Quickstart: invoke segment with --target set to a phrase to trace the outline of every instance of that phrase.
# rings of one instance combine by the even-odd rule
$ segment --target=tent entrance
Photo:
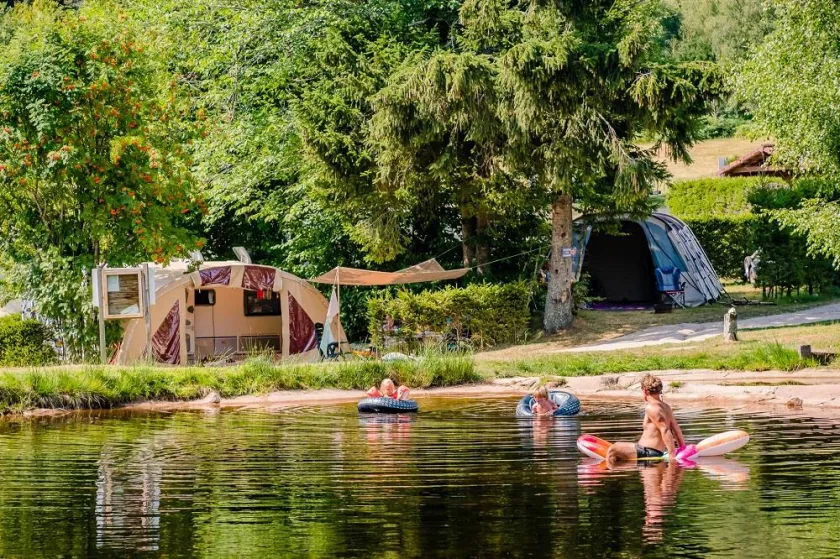
[[[621,304],[655,304],[658,300],[658,292],[655,280],[654,266],[646,235],[640,224],[629,221],[622,221],[620,234],[593,231],[586,247],[582,271],[590,275],[590,294],[603,299],[606,303]]]

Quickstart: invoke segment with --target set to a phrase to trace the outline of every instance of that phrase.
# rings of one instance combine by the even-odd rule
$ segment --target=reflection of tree
[[[577,472],[582,461],[574,445],[582,421],[586,431],[596,431],[584,416],[573,423],[553,422],[546,432],[534,423],[462,408],[461,401],[431,406],[407,423],[364,423],[352,406],[283,411],[117,415],[94,414],[38,423],[0,423],[0,556],[33,556],[119,554],[146,548],[159,555],[358,556],[544,556],[577,557],[723,554],[732,549],[773,549],[777,556],[828,555],[840,523],[838,477],[827,454],[834,427],[775,417],[768,427],[761,416],[738,422],[758,436],[737,456],[741,463],[728,460],[680,473],[682,482],[659,471],[664,466],[598,474]],[[694,434],[706,434],[718,425],[693,423]],[[655,551],[645,544],[645,535],[657,540]],[[780,437],[790,429],[797,439]]]

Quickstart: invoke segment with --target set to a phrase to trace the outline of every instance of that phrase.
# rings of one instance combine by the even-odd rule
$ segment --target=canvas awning
[[[424,262],[396,272],[385,272],[345,267],[337,267],[322,275],[311,280],[312,282],[346,286],[383,286],[457,279],[467,274],[470,268],[462,268],[450,270],[445,270],[434,258]]]

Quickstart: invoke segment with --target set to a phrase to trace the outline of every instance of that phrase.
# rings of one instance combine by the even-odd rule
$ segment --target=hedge
[[[736,216],[689,219],[685,220],[704,249],[719,276],[731,278],[740,278],[743,274],[743,265],[745,257],[752,254],[757,248],[758,231],[762,225],[762,220],[753,215]]]
[[[473,284],[463,288],[449,287],[443,290],[414,293],[405,290],[372,298],[368,302],[369,331],[373,344],[383,347],[386,335],[385,324],[393,321],[394,328],[386,334],[394,336],[411,347],[417,345],[419,339],[428,333],[444,336],[453,335],[460,339],[469,339],[477,347],[519,342],[525,337],[530,317],[529,304],[532,289],[529,283],[516,282],[503,285],[493,284]]]
[[[56,360],[55,352],[48,344],[49,334],[45,326],[38,321],[22,319],[20,315],[12,315],[0,318],[0,366],[33,366],[50,364]]]
[[[672,213],[684,219],[706,219],[717,216],[750,214],[751,206],[748,199],[751,191],[762,183],[759,178],[706,178],[676,182],[669,188],[666,198],[666,204]]]

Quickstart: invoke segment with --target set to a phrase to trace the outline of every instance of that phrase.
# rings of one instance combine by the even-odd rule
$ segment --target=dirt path
[[[549,353],[608,351],[622,350],[664,344],[702,341],[722,334],[722,318],[720,321],[704,323],[689,323],[659,326],[646,329],[605,342],[567,348],[545,348],[539,353]],[[840,321],[840,302],[799,311],[739,320],[738,327],[742,330],[797,326],[832,321]]]

